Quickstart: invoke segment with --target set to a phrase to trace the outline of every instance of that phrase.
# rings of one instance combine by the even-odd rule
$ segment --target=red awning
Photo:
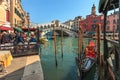
[[[30,28],[30,31],[35,31],[37,29],[35,28]],[[22,28],[23,31],[28,31],[28,28]]]
[[[12,28],[4,26],[0,26],[0,30],[14,30]]]

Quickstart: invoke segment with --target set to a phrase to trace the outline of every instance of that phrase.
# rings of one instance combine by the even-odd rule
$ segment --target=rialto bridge
[[[40,30],[46,33],[53,31],[53,29],[54,29],[57,34],[57,35],[61,35],[61,29],[63,31],[63,35],[66,36],[77,36],[77,30],[75,30],[71,27],[61,23],[57,24],[57,25],[53,22],[49,23],[41,24],[34,25],[34,27],[38,27],[39,29]],[[53,27],[54,27],[55,28],[53,28]]]

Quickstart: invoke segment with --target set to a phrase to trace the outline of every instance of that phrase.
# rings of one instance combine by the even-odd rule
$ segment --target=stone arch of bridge
[[[59,33],[60,36],[61,30],[62,27],[63,33],[64,36],[70,36],[75,34],[73,33],[77,34],[77,31],[73,30],[72,27],[68,26],[64,24],[59,24],[58,27],[55,27],[55,31],[58,33]],[[45,33],[49,32],[53,30],[53,23],[48,23],[46,24],[42,24],[38,25],[39,29],[45,32]]]

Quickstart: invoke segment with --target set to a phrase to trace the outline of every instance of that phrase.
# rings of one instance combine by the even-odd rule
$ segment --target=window
[[[110,23],[109,19],[108,21],[107,19],[106,24],[108,24],[109,26]]]
[[[95,30],[96,27],[95,24],[92,24],[91,27],[92,30]]]
[[[18,16],[23,20],[25,19],[23,17],[25,16],[17,10],[17,9],[16,7],[14,12],[16,13],[17,17]]]
[[[116,31],[119,32],[119,25],[117,25],[117,27]]]
[[[117,21],[113,20],[113,24],[116,24],[116,22]]]
[[[106,30],[109,30],[110,28],[110,26],[108,26],[107,25]]]
[[[82,25],[85,27],[88,25],[84,24]]]
[[[14,19],[15,26],[17,24],[16,21],[16,19]]]
[[[103,20],[100,20],[100,22],[103,22]]]
[[[8,10],[6,10],[6,21],[8,21],[9,23],[10,19],[10,15]]]

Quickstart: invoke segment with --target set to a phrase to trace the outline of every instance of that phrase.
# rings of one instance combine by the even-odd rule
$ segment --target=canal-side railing
[[[112,76],[113,79],[111,80],[117,80],[115,79],[120,80],[119,73],[120,75],[119,70],[119,56],[120,58],[119,53],[119,42],[114,40],[109,39],[105,40],[107,41],[107,46],[109,42],[111,45],[111,47],[108,47],[108,54],[106,53],[104,53],[108,55],[107,59],[107,63],[108,65],[106,69],[106,71],[108,71],[107,75],[106,73],[107,77],[107,80],[109,80]],[[110,75],[111,75],[111,76],[110,77]]]
[[[24,43],[19,43],[16,45],[15,45],[12,43],[1,44],[0,46],[1,50],[10,50],[12,55],[16,57],[20,56],[24,56],[29,55],[37,54],[38,52],[37,53],[38,49],[37,51],[38,47],[37,49],[38,46],[36,42],[29,42],[31,43],[26,42]]]

